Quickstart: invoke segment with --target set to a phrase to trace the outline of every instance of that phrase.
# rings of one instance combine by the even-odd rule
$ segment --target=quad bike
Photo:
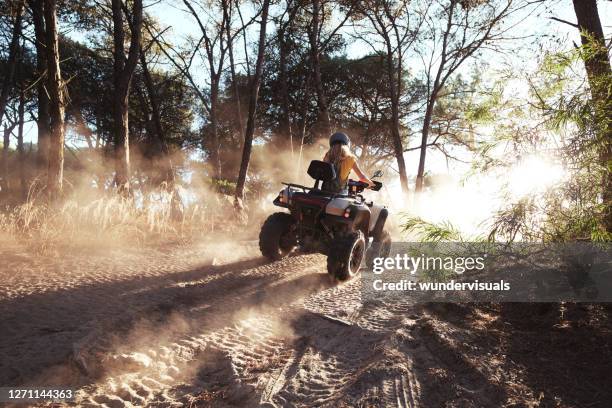
[[[334,193],[323,190],[320,184],[335,178],[335,171],[332,164],[314,159],[309,165],[308,173],[315,181],[314,186],[310,187],[289,183],[281,183],[285,186],[273,203],[277,206],[288,209],[289,213],[277,212],[269,216],[262,226],[259,237],[259,244],[262,254],[270,260],[278,260],[287,256],[298,248],[305,252],[319,252],[327,255],[327,270],[330,275],[341,281],[351,278],[357,274],[365,258],[367,264],[371,268],[376,257],[387,257],[390,251],[391,237],[384,228],[388,213],[387,208],[368,202],[361,194],[367,187],[378,192],[383,184],[375,180],[375,186],[369,187],[367,183],[352,180],[348,180],[348,192]],[[380,177],[383,172],[377,171],[372,178]]]

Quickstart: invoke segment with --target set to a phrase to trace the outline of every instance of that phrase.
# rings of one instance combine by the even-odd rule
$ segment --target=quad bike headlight
[[[350,216],[350,208],[347,208],[344,212],[343,216],[345,217],[343,218],[349,218]]]

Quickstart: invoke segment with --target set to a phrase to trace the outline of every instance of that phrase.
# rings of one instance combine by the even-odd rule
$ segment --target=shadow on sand
[[[170,315],[201,309],[200,314],[222,324],[241,308],[262,305],[274,306],[293,300],[299,296],[329,285],[328,275],[309,272],[292,274],[284,272],[280,266],[266,263],[264,259],[254,259],[220,266],[208,266],[162,276],[137,278],[85,285],[58,291],[39,293],[24,297],[0,301],[0,353],[3,357],[0,361],[0,383],[4,386],[28,384],[37,381],[36,385],[57,384],[81,384],[89,379],[83,377],[83,367],[74,364],[73,357],[76,348],[89,338],[100,344],[105,342],[100,336],[118,337],[128,333],[136,322],[146,320],[151,328],[163,326]]]

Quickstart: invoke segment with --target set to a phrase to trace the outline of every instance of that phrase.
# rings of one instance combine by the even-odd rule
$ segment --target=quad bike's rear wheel
[[[372,269],[374,266],[374,259],[379,257],[381,258],[385,258],[389,256],[391,248],[391,237],[388,231],[383,230],[379,238],[374,240],[371,245],[368,249],[366,253],[366,264],[368,268]]]
[[[344,281],[353,277],[358,273],[364,258],[366,246],[364,234],[360,231],[349,234],[334,241],[330,247],[327,262],[328,273],[340,281]]]
[[[291,215],[286,213],[279,212],[271,215],[267,218],[262,227],[259,236],[259,246],[262,254],[267,258],[271,260],[279,260],[290,254],[296,248],[296,241],[294,233],[294,229],[295,221]]]

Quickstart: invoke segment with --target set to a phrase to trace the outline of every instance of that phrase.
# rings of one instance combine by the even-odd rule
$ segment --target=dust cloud
[[[409,218],[418,218],[427,223],[456,231],[462,240],[479,240],[486,239],[499,212],[527,199],[536,202],[543,199],[547,193],[559,187],[568,180],[569,174],[564,168],[545,159],[518,162],[508,167],[495,168],[485,172],[459,177],[448,175],[432,177],[433,181],[422,193],[416,194],[411,192],[405,201],[388,200],[391,211],[395,214],[395,221],[390,224],[394,225],[395,239],[419,240],[420,236],[413,233],[403,233],[402,224]],[[401,197],[401,190],[396,182],[389,189],[389,197]]]

